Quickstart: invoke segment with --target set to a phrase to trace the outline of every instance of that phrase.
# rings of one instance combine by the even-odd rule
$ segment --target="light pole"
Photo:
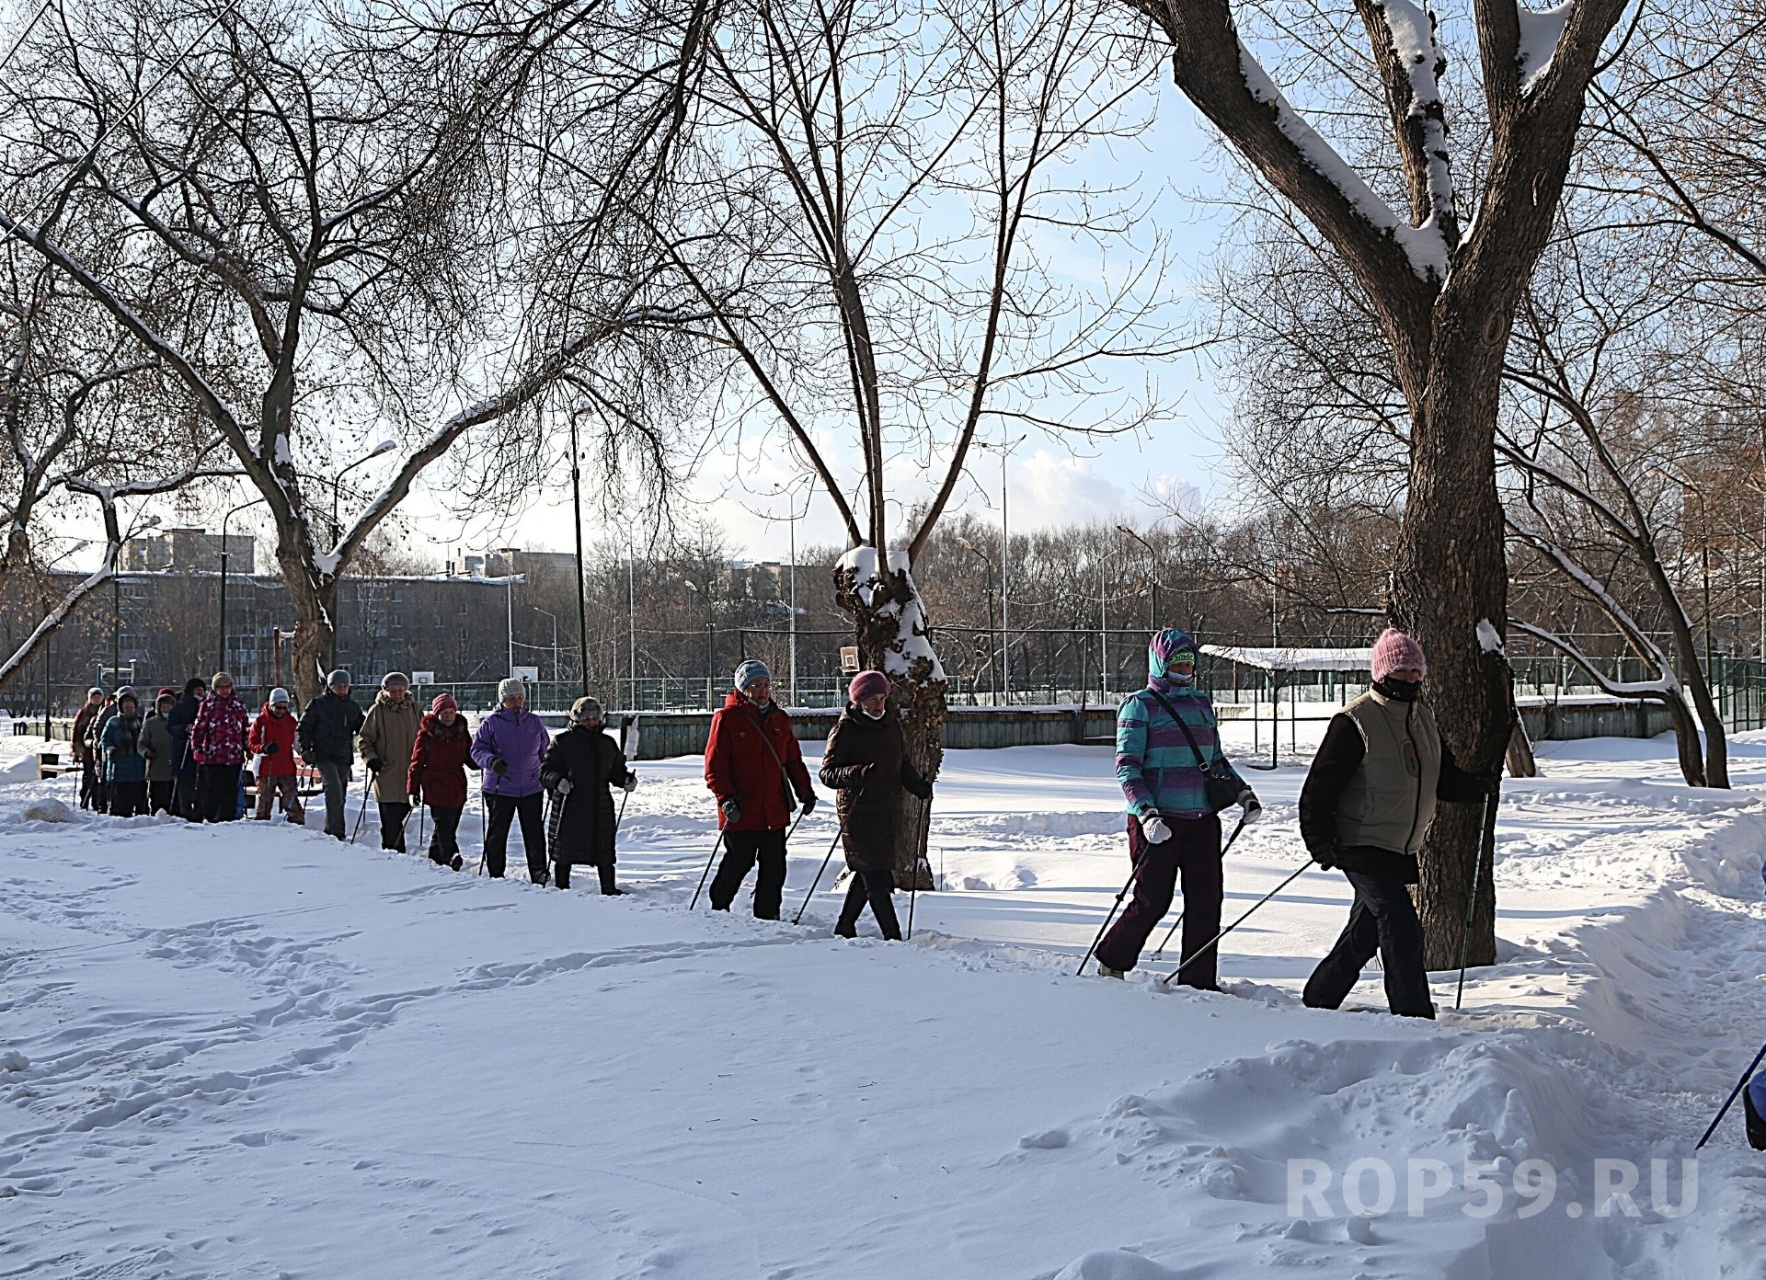
[[[228,667],[226,656],[227,593],[229,564],[228,525],[234,514],[264,500],[259,496],[237,505],[224,514],[221,527],[220,546],[219,615],[219,643],[216,670],[224,670]]]
[[[577,416],[584,402],[579,401],[572,408],[569,415],[571,458],[571,475],[574,517],[577,597],[579,620],[579,652],[581,695],[588,696],[588,643],[586,625],[586,596],[579,465]]]
[[[333,482],[333,506],[332,521],[334,548],[341,542],[340,503],[341,481],[345,475],[372,460],[392,451],[398,447],[397,441],[388,439],[379,443],[366,455],[347,465],[335,474]]]
[[[635,635],[635,548],[628,541],[628,676],[631,702],[627,705],[634,711],[638,710],[637,661],[637,649]]]
[[[707,612],[707,652],[706,703],[707,709],[715,709],[715,627],[709,585],[703,593],[697,584],[690,579],[683,577],[682,581],[687,590],[704,600]]]
[[[1026,433],[1011,441],[1002,440],[998,445],[977,441],[977,448],[996,452],[1000,455],[1001,477],[1001,503],[1002,549],[1000,570],[1001,624],[1001,678],[1004,700],[1008,706],[1011,702],[1009,619],[1009,571],[1010,559],[1007,464],[1010,454],[1028,438]]]
[[[1105,573],[1109,562],[1126,553],[1127,547],[1100,554],[1098,558],[1100,593],[1100,683],[1101,701],[1108,702],[1108,677],[1109,673],[1107,631],[1107,595]]]
[[[965,538],[958,536],[955,541],[983,561],[987,569],[987,592],[986,597],[989,640],[989,648],[992,648],[993,620],[993,600],[995,569],[993,562],[982,550],[975,546]],[[990,669],[990,681],[993,705],[999,705],[999,688],[992,678],[993,674]]]
[[[1119,531],[1148,550],[1149,554],[1148,586],[1150,595],[1149,612],[1149,631],[1157,630],[1158,596],[1159,583],[1157,579],[1157,550],[1144,537],[1128,526],[1117,525]]]
[[[552,631],[552,642],[551,649],[553,660],[553,673],[555,686],[562,684],[559,668],[558,620],[555,614],[536,605],[534,610],[548,617],[551,623]],[[586,674],[583,681],[584,686],[583,693],[587,695],[586,680]]]

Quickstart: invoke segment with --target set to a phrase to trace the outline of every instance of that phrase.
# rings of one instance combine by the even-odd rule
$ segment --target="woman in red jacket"
[[[280,687],[275,689],[251,725],[247,739],[247,752],[260,761],[256,776],[257,798],[255,817],[262,822],[271,818],[272,801],[279,795],[286,822],[297,826],[304,825],[304,812],[299,802],[295,744],[297,720],[291,713],[290,692]]]
[[[431,861],[460,870],[463,864],[457,841],[457,830],[467,799],[466,767],[471,767],[470,752],[472,737],[452,695],[441,693],[433,699],[430,712],[423,717],[412,751],[407,774],[407,789],[412,807],[427,803],[435,831],[428,850]]]

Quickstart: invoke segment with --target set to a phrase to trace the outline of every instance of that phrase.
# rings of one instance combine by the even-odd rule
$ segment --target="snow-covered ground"
[[[1064,747],[950,753],[930,839],[946,892],[918,896],[910,944],[832,940],[832,874],[796,929],[789,924],[835,831],[828,804],[805,821],[794,842],[784,924],[685,911],[715,837],[696,758],[646,764],[622,834],[622,900],[470,877],[376,850],[372,816],[354,848],[285,827],[100,819],[71,810],[72,782],[31,782],[28,739],[0,739],[0,1277],[786,1277],[1196,1280],[1298,1269],[1319,1277],[1669,1278],[1766,1275],[1766,1157],[1747,1151],[1734,1114],[1684,1181],[1681,1162],[1766,1033],[1765,738],[1735,743],[1732,794],[1677,786],[1667,741],[1541,744],[1542,779],[1505,784],[1496,857],[1504,963],[1468,981],[1463,1014],[1451,1013],[1454,974],[1437,974],[1438,1024],[1300,1008],[1297,987],[1343,923],[1349,896],[1340,876],[1310,870],[1226,942],[1223,996],[1071,975],[1128,870],[1108,749]],[[1303,769],[1293,762],[1253,778],[1270,811],[1228,857],[1229,920],[1303,862],[1294,809]],[[1375,971],[1350,1003],[1383,1008]],[[468,870],[477,859],[479,818],[467,815]]]

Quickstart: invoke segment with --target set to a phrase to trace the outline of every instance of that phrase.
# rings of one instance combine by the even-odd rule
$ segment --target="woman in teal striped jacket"
[[[1181,984],[1218,991],[1216,947],[1197,955],[1219,932],[1223,885],[1219,817],[1208,804],[1204,767],[1218,760],[1238,786],[1237,800],[1248,823],[1262,814],[1255,794],[1226,760],[1219,745],[1217,722],[1209,698],[1194,687],[1196,646],[1189,633],[1170,628],[1154,635],[1150,643],[1148,686],[1123,701],[1117,719],[1116,774],[1125,795],[1134,896],[1127,910],[1096,948],[1101,973],[1118,978],[1135,967],[1148,936],[1170,906],[1180,872],[1184,898],[1183,955],[1190,960],[1177,975]]]

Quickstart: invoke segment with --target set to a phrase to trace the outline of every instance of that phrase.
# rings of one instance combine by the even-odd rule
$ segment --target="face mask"
[[[1388,678],[1375,683],[1373,687],[1384,696],[1398,702],[1415,702],[1420,691],[1420,684]]]
[[[878,712],[874,713],[861,706],[859,709],[866,716],[874,720],[882,720],[884,712]]]
[[[1188,686],[1194,683],[1194,671],[1188,674],[1182,674],[1174,672],[1168,672],[1166,677],[1167,681],[1175,685]]]

